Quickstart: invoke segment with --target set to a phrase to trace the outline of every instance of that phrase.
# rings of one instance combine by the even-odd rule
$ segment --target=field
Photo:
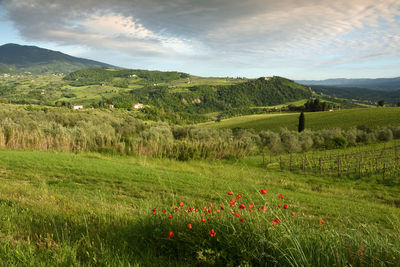
[[[362,126],[370,128],[375,128],[380,126],[397,125],[400,123],[400,108],[364,108],[362,109],[352,109],[328,112],[323,112],[305,113],[305,125],[306,129],[315,130],[334,128],[339,128],[346,129],[351,127]],[[219,122],[210,122],[199,124],[201,126],[215,128],[232,128],[254,129],[258,131],[267,130],[277,131],[281,128],[286,128],[290,130],[297,130],[299,113],[281,113],[279,114],[267,114],[243,116],[226,119]]]
[[[261,157],[250,157],[233,161],[200,161],[178,162],[173,160],[138,157],[107,156],[99,154],[16,151],[2,150],[0,154],[0,233],[1,237],[0,256],[3,265],[45,266],[52,265],[166,265],[189,265],[204,264],[237,265],[242,264],[298,266],[400,266],[400,209],[393,204],[400,201],[400,188],[396,186],[387,186],[376,180],[304,175],[274,168],[267,169],[261,165]],[[234,208],[229,207],[229,191],[243,196]],[[237,209],[238,203],[255,203],[254,211]],[[214,203],[213,214],[201,211],[203,206],[210,208],[209,202]],[[237,210],[245,221],[241,222],[229,212]],[[180,212],[190,207],[200,208],[198,213]],[[277,207],[278,203],[290,205],[287,210]],[[220,213],[215,212],[222,204],[226,208]],[[268,189],[267,195],[260,194],[260,189]],[[173,209],[174,205],[182,209],[178,212]],[[278,194],[283,194],[285,199],[278,199]],[[258,210],[265,205],[268,211]],[[201,217],[211,219],[203,223]],[[170,240],[168,232],[174,232]],[[280,218],[281,223],[277,223],[276,218]],[[189,222],[193,228],[188,230]],[[168,210],[164,215],[162,209]]]

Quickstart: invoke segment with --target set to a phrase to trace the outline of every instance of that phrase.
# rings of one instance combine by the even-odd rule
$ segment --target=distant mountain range
[[[315,85],[328,86],[354,88],[361,88],[372,89],[376,91],[395,91],[400,90],[400,76],[395,78],[388,78],[366,79],[347,79],[341,78],[337,79],[317,80],[297,80],[296,82],[301,84],[310,86]]]
[[[29,72],[33,74],[50,73],[68,73],[90,67],[98,67],[115,68],[114,66],[100,62],[71,56],[60,52],[41,48],[34,46],[24,46],[16,44],[7,44],[0,46],[0,73],[8,73],[12,74]]]

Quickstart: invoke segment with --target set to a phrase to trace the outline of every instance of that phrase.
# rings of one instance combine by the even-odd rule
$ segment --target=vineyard
[[[287,170],[299,173],[329,176],[343,176],[355,179],[359,179],[365,177],[375,177],[383,182],[393,184],[400,184],[400,145],[395,141],[390,143],[356,147],[345,149],[337,150],[315,151],[303,153],[289,154],[269,157],[269,163],[267,158],[263,157],[263,162],[267,168],[279,168],[282,170]]]

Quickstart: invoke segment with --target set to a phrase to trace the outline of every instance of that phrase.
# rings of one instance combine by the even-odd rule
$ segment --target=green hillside
[[[39,74],[48,73],[67,73],[89,67],[113,67],[113,66],[103,63],[91,60],[69,56],[60,52],[54,51],[33,46],[23,46],[15,44],[7,44],[0,46],[0,73],[6,73],[10,74],[25,73]]]
[[[321,112],[305,113],[306,123],[306,129],[315,130],[333,128],[339,128],[346,129],[351,127],[364,126],[370,128],[375,128],[381,126],[396,125],[400,125],[400,108],[366,108],[364,109],[353,109],[329,112]],[[198,125],[201,126],[215,128],[232,128],[254,129],[258,131],[265,130],[271,130],[276,131],[282,128],[286,128],[290,130],[297,130],[299,113],[278,113],[276,114],[267,114],[244,116],[236,117],[223,120],[220,122],[211,122],[200,124]]]

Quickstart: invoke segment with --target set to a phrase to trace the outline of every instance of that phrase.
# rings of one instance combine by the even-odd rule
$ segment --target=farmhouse
[[[144,105],[140,103],[136,103],[135,105],[134,103],[134,108],[136,109],[140,109],[144,107]]]
[[[83,105],[74,105],[72,106],[74,110],[76,110],[83,109]]]

